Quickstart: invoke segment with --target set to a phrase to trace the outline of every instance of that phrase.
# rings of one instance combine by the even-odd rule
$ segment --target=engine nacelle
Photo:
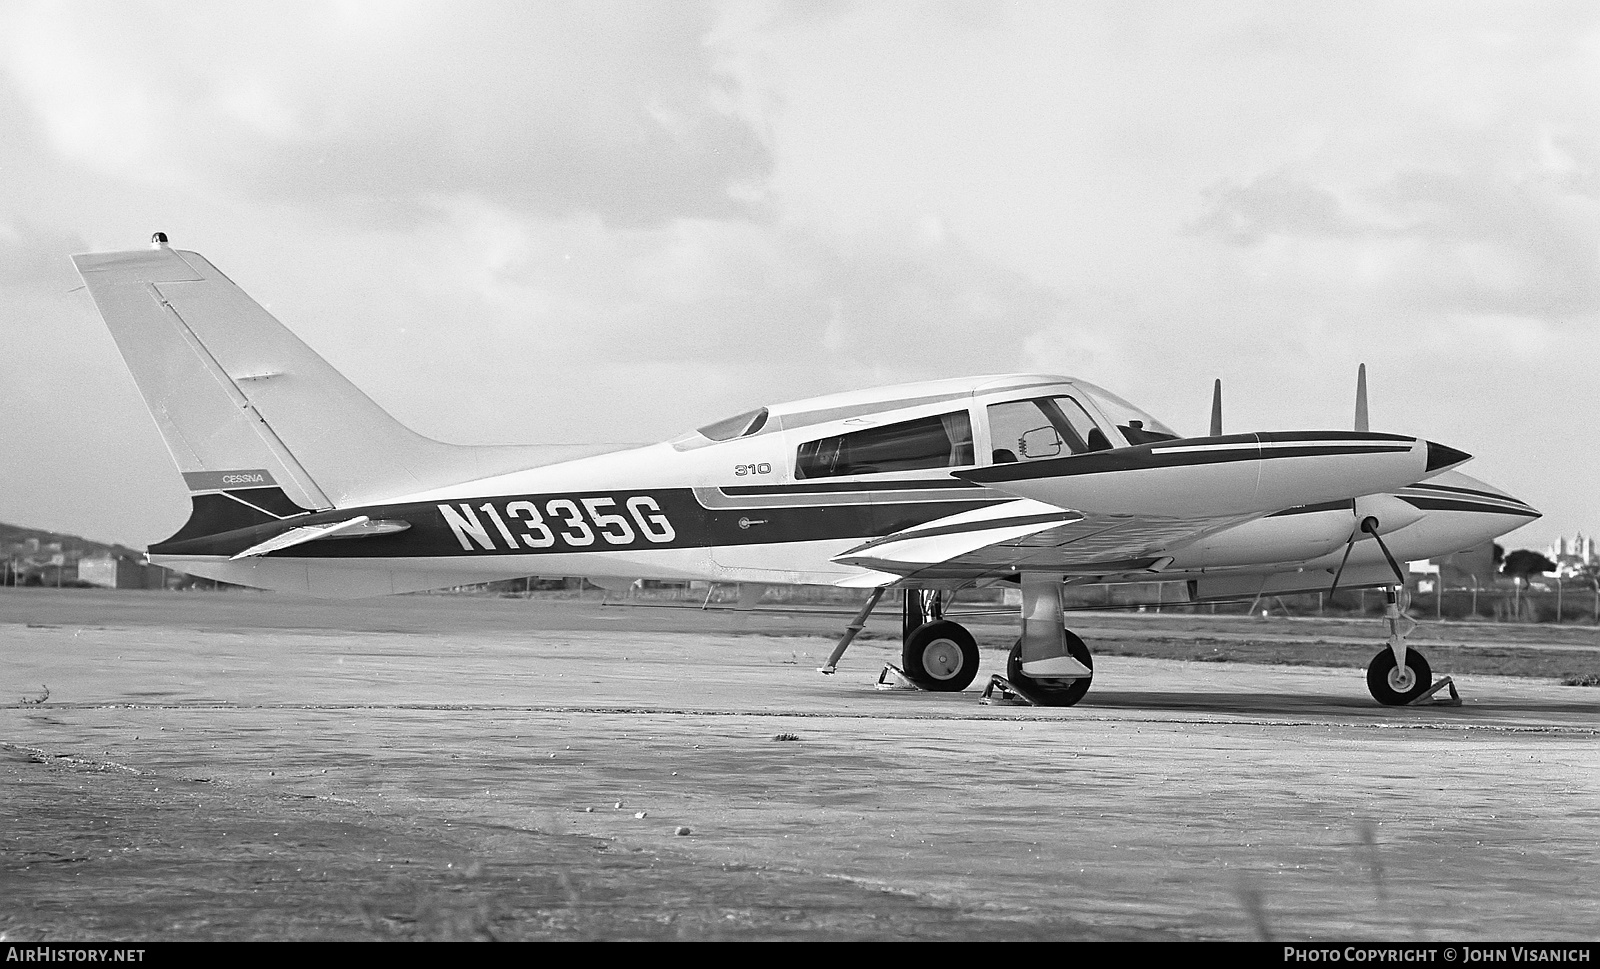
[[[1336,502],[1326,506],[1309,506],[1291,509],[1244,523],[1204,537],[1174,554],[1169,570],[1200,570],[1268,562],[1300,562],[1318,558],[1345,545],[1356,523],[1349,502]]]

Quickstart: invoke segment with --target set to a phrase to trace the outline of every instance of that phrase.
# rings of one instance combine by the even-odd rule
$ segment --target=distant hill
[[[142,559],[144,552],[120,545],[97,542],[74,535],[58,533],[0,522],[0,557],[40,558],[41,553],[48,554],[58,550],[69,563],[84,557],[95,557],[107,554],[119,555]]]

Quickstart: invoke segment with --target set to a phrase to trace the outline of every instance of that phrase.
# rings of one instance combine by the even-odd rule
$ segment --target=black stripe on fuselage
[[[555,554],[750,545],[880,537],[947,516],[973,511],[1008,498],[935,498],[923,502],[873,503],[864,496],[838,503],[798,506],[707,508],[696,499],[692,488],[475,497],[450,501],[400,503],[348,508],[250,524],[215,534],[181,533],[149,550],[163,555],[233,555],[293,527],[329,524],[358,516],[407,522],[411,528],[392,534],[309,542],[267,555],[294,558],[364,558]]]
[[[967,481],[954,478],[949,479],[860,481],[842,482],[814,481],[783,485],[724,486],[718,489],[724,494],[730,496],[781,496],[801,494],[878,492],[956,489],[975,490],[979,487]]]

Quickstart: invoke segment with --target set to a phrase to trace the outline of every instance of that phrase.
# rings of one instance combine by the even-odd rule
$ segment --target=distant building
[[[1556,575],[1563,577],[1574,575],[1591,566],[1600,565],[1600,556],[1597,557],[1594,538],[1579,532],[1570,539],[1563,537],[1558,539],[1546,550],[1546,556],[1557,565]]]
[[[129,556],[103,555],[81,558],[78,562],[77,576],[79,580],[99,587],[121,589],[160,589],[166,586],[168,570],[158,566],[149,565]]]

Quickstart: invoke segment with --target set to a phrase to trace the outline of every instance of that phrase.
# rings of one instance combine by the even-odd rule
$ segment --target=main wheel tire
[[[1416,649],[1408,648],[1406,652],[1406,667],[1403,671],[1396,666],[1392,650],[1385,648],[1374,657],[1367,669],[1367,684],[1372,695],[1381,705],[1406,705],[1424,694],[1432,684],[1431,668],[1424,655]]]
[[[903,649],[904,673],[925,690],[940,692],[959,692],[971,684],[977,675],[979,663],[979,652],[974,637],[960,624],[945,620],[935,620],[918,627],[906,639]]]
[[[1093,661],[1089,650],[1080,638],[1070,631],[1065,631],[1067,649],[1070,656],[1091,670],[1091,675],[1070,680],[1030,677],[1022,671],[1021,650],[1021,639],[1014,645],[1008,657],[1006,678],[1039,706],[1073,706],[1086,695],[1092,682]]]

